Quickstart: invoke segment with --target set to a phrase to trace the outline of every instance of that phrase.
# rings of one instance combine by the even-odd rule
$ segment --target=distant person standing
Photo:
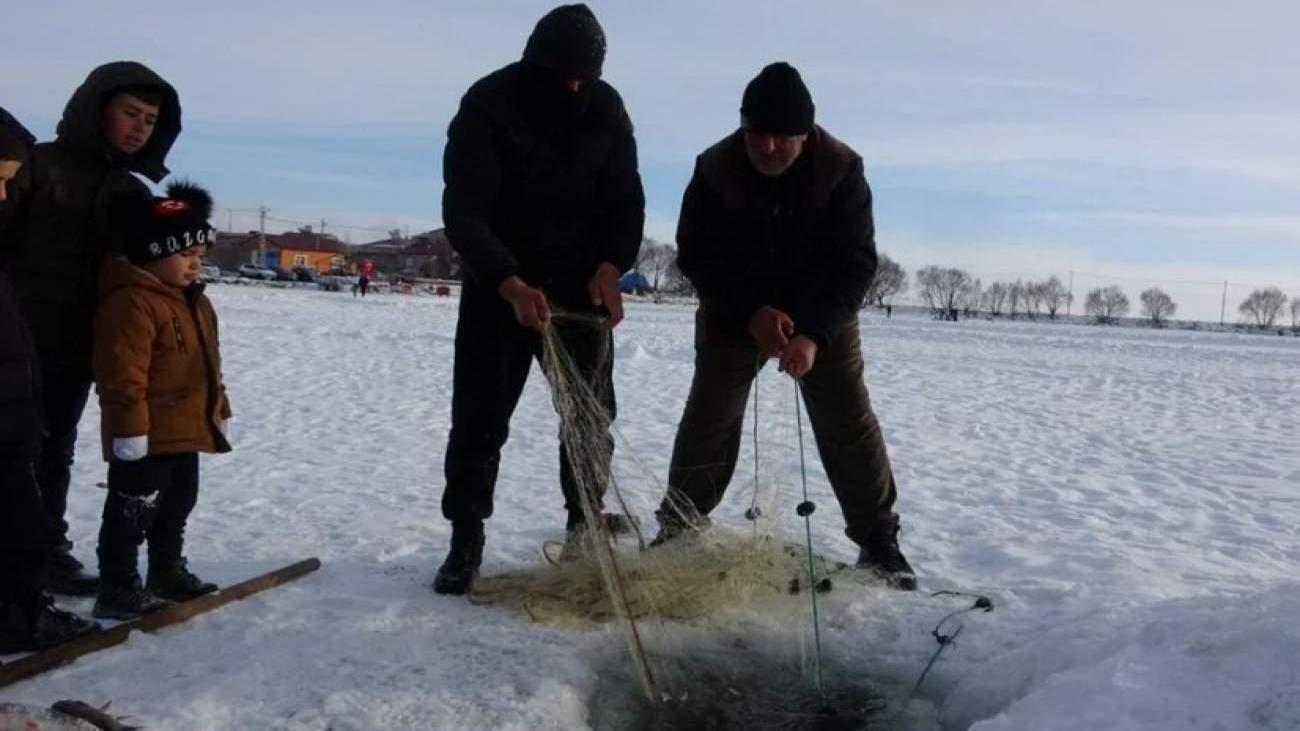
[[[451,429],[445,456],[444,517],[452,523],[451,547],[434,583],[435,592],[465,594],[477,575],[484,546],[484,521],[491,516],[501,449],[532,364],[541,354],[541,333],[552,327],[594,393],[603,394],[610,422],[616,413],[612,374],[612,330],[624,317],[618,278],[634,264],[643,233],[644,201],[632,125],[617,91],[600,78],[607,45],[604,31],[587,5],[558,6],[540,19],[528,40],[521,59],[473,83],[449,127],[444,162],[443,214],[450,243],[463,259],[465,275],[456,334]],[[569,538],[579,537],[585,521],[581,495],[565,446],[560,445],[560,469]],[[606,474],[614,448],[611,434],[590,434],[585,441],[599,449]],[[581,316],[573,319],[555,317],[556,308]]]
[[[54,141],[34,146],[29,171],[17,184],[9,212],[0,217],[0,264],[8,275],[34,342],[40,368],[46,435],[41,441],[35,472],[56,539],[49,570],[49,588],[56,593],[90,595],[97,593],[98,582],[73,555],[65,517],[77,430],[91,387],[92,324],[98,295],[98,275],[106,253],[119,247],[107,213],[108,202],[118,193],[149,194],[148,188],[134,174],[159,182],[169,172],[164,162],[181,130],[181,109],[175,89],[161,77],[140,63],[125,61],[106,64],[93,70],[68,101]]]

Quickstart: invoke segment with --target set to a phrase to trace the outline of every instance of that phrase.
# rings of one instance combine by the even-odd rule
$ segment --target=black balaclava
[[[600,78],[606,51],[606,40],[604,32],[592,11],[584,4],[561,5],[549,12],[539,20],[528,40],[523,55],[523,60],[533,65],[548,69],[563,79],[579,79],[590,82]]]
[[[539,20],[526,44],[518,88],[520,102],[525,114],[550,136],[563,136],[577,128],[589,105],[592,85],[601,75],[606,48],[605,33],[591,10],[585,4],[562,5],[549,12]],[[572,79],[584,82],[579,91],[573,92],[563,85]]]

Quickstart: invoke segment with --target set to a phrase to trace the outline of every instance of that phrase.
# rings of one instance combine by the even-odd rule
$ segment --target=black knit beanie
[[[786,62],[776,62],[765,67],[747,86],[744,92],[741,109],[741,124],[743,128],[761,132],[791,136],[809,134],[813,129],[815,108],[809,91],[797,70]]]
[[[216,231],[207,223],[212,209],[212,200],[207,191],[188,181],[178,181],[168,186],[165,197],[122,195],[113,200],[110,211],[111,220],[120,232],[125,254],[131,263],[141,265],[156,261],[198,245],[215,243]]]
[[[528,39],[523,55],[524,61],[549,70],[563,79],[578,79],[588,81],[600,78],[606,51],[606,40],[604,32],[592,11],[584,4],[572,4],[556,7],[540,19]]]

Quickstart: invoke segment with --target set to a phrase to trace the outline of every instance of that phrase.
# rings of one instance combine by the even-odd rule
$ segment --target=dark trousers
[[[751,384],[764,360],[743,326],[722,321],[700,309],[696,314],[695,369],[687,403],[676,435],[669,473],[669,492],[660,509],[660,520],[670,523],[707,515],[721,500],[735,469],[743,430],[743,420]],[[877,520],[891,516],[896,494],[895,483],[879,425],[871,408],[865,381],[859,329],[854,320],[826,347],[819,348],[813,368],[799,383],[819,453],[829,480],[844,515],[850,537],[863,535],[864,528]]]
[[[36,479],[54,538],[55,547],[65,550],[72,548],[67,539],[68,525],[65,518],[70,481],[70,469],[73,463],[79,423],[90,392],[91,381],[56,370],[44,370],[42,374],[43,385],[42,400],[47,433],[41,444],[35,466]]]
[[[26,611],[33,610],[41,594],[46,563],[51,547],[52,535],[28,450],[0,445],[0,602],[17,604]]]
[[[509,423],[535,359],[541,361],[541,337],[535,332],[519,325],[510,306],[495,294],[467,285],[462,294],[456,336],[451,429],[445,457],[446,486],[441,500],[444,517],[453,522],[483,521],[491,516],[502,447],[507,442]],[[551,326],[576,365],[581,377],[603,400],[609,423],[616,417],[616,403],[612,380],[612,334],[603,324],[587,320],[556,318]],[[582,517],[582,498],[566,448],[562,441],[559,450],[562,491],[572,527]],[[584,444],[595,445],[603,455],[594,472],[607,475],[614,442],[606,426],[603,432],[584,436]],[[598,508],[605,484],[592,485],[597,494],[592,496]]]
[[[138,580],[138,549],[147,537],[150,566],[160,566],[182,558],[186,522],[196,503],[199,478],[199,462],[197,453],[182,453],[146,457],[136,461],[110,461],[108,487],[99,537],[98,553],[101,581],[116,586],[127,586]]]

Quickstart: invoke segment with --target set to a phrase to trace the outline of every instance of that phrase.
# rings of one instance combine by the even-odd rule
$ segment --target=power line
[[[259,219],[263,218],[268,221],[302,227],[310,226],[314,227],[318,222],[321,226],[320,233],[324,234],[324,218],[317,222],[311,222],[293,219],[265,215],[264,210],[269,212],[270,208],[222,208],[216,209],[227,213],[227,228],[233,228],[231,221],[233,213],[259,214]],[[383,234],[388,234],[392,231],[401,227],[395,225],[389,228],[380,228],[376,227],[337,223],[330,222],[329,227],[336,230],[361,231]]]
[[[379,228],[335,223],[330,225],[335,228],[368,231],[380,233],[388,233],[393,229],[383,229]],[[316,222],[310,222],[269,216],[267,220],[300,226],[315,226]]]

